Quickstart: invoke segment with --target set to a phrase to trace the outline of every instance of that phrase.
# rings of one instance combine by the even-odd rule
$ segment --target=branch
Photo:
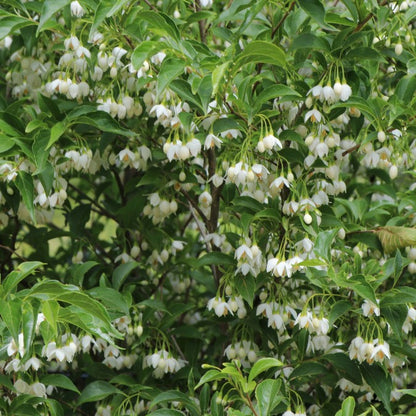
[[[199,20],[198,22],[199,26],[200,38],[201,42],[205,44],[206,42],[206,37],[205,20]],[[195,3],[195,7],[194,7],[196,12],[201,10],[200,0],[196,0]]]
[[[289,8],[276,26],[273,30],[271,34],[271,39],[273,39],[275,35],[278,30],[283,24],[287,18],[290,13],[293,9],[296,3],[296,1],[293,1],[290,6]]]
[[[151,4],[149,0],[144,0],[144,1],[152,10],[157,11],[159,10],[155,7],[155,6]]]
[[[187,191],[183,189],[181,189],[181,192],[185,197],[191,205],[191,206],[195,208],[198,213],[206,226],[208,226],[209,221],[198,205],[192,197],[191,199],[191,197]]]
[[[104,208],[99,205],[97,201],[90,197],[82,191],[76,186],[68,182],[68,186],[76,191],[81,196],[86,199],[97,208],[97,212],[107,217],[112,219],[117,222],[118,222],[117,218],[112,214]]]

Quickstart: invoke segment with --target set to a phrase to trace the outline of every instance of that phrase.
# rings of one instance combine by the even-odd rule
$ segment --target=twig
[[[17,257],[23,261],[27,261],[28,260],[18,254],[16,250],[14,250],[7,246],[0,244],[0,248],[1,248],[9,252],[13,255],[13,254],[17,256]]]
[[[155,6],[151,4],[149,0],[144,0],[144,1],[152,10],[157,11],[159,10],[155,7]]]
[[[198,22],[199,26],[200,38],[201,42],[205,44],[206,42],[206,35],[205,20],[199,20]],[[201,9],[200,0],[196,0],[195,3],[195,11],[200,11]]]
[[[113,173],[119,190],[120,196],[122,203],[123,206],[126,205],[127,200],[124,191],[124,187],[119,176],[117,171],[113,168],[111,169]]]
[[[88,200],[90,202],[96,207],[97,207],[98,211],[100,214],[112,219],[117,222],[118,222],[117,218],[112,214],[104,208],[99,205],[94,199],[90,197],[82,191],[76,186],[68,182],[68,186],[73,189],[80,194],[83,198]]]
[[[283,24],[287,18],[290,13],[293,9],[296,3],[296,1],[293,1],[290,6],[288,10],[285,13],[279,22],[273,30],[271,34],[271,38],[273,39],[275,35],[278,30]]]
[[[185,189],[181,188],[181,192],[192,206],[193,207],[194,207],[200,216],[206,226],[208,227],[209,221],[205,214],[202,211],[198,205]]]
[[[342,154],[343,157],[350,153],[354,152],[354,151],[359,149],[360,148],[360,144],[358,144],[344,151]]]
[[[189,205],[190,211],[205,242],[207,251],[212,252],[213,251],[213,247],[211,245],[207,240],[207,235],[203,226],[200,222],[195,213],[193,206],[192,206],[190,202]],[[215,280],[218,285],[219,282],[218,270],[215,265],[211,264],[210,266]]]

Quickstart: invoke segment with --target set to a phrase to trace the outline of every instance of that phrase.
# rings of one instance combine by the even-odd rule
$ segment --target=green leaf
[[[136,16],[140,19],[142,19],[147,21],[151,30],[155,33],[162,36],[166,36],[178,42],[180,41],[180,35],[178,29],[175,24],[173,20],[167,15],[161,12],[157,13],[153,11],[143,11]]]
[[[288,96],[292,98],[301,97],[301,95],[297,92],[291,88],[285,85],[277,84],[279,85],[274,85],[267,88],[260,93],[257,97],[255,103],[255,107],[260,107],[264,103],[270,100],[280,97]]]
[[[44,280],[33,286],[27,296],[37,297],[43,299],[49,299],[67,303],[71,305],[74,305],[86,311],[90,315],[100,320],[110,334],[115,332],[108,314],[105,308],[100,303],[89,296],[85,293],[80,291],[79,287],[72,285],[66,285],[54,280]]]
[[[7,275],[3,282],[4,295],[6,296],[24,279],[35,271],[36,269],[45,264],[41,262],[37,261],[33,261],[31,262],[26,262],[22,263],[18,266],[16,270],[12,271],[11,273]]]
[[[72,209],[67,215],[67,219],[69,227],[71,234],[77,237],[84,236],[85,232],[86,225],[90,218],[91,210],[91,204],[81,204]]]
[[[7,16],[0,19],[0,40],[4,38],[9,35],[11,35],[17,30],[24,27],[36,25],[36,23],[32,20],[27,19],[22,17],[13,15],[14,16]]]
[[[37,133],[34,141],[32,147],[33,155],[34,159],[37,169],[33,174],[34,175],[39,174],[45,167],[50,153],[46,151],[46,147],[49,140],[50,133],[46,130],[42,130]]]
[[[310,377],[325,374],[329,373],[328,372],[327,368],[323,365],[319,363],[315,362],[305,362],[297,366],[291,374],[289,379],[293,379],[301,377]]]
[[[96,402],[105,398],[111,395],[118,394],[122,392],[116,388],[116,387],[105,381],[99,380],[100,381],[95,381],[87,385],[83,391],[78,399],[78,405],[89,402]]]
[[[62,374],[48,374],[41,379],[41,382],[46,386],[50,385],[58,387],[75,392],[79,394],[81,393],[78,389],[70,379],[66,376]]]
[[[159,394],[153,399],[149,405],[149,409],[151,409],[155,406],[166,402],[171,403],[172,401],[176,401],[181,403],[190,411],[191,415],[196,416],[200,414],[199,410],[194,401],[193,401],[185,394],[179,391],[173,390],[169,390]]]
[[[251,381],[261,373],[268,370],[269,369],[275,367],[279,367],[283,366],[283,363],[278,360],[274,358],[261,358],[253,365],[250,371],[248,378],[249,381]]]
[[[350,302],[346,300],[343,300],[336,302],[331,308],[328,319],[329,319],[329,326],[332,327],[332,326],[336,321],[341,316],[352,308],[351,302]]]
[[[37,307],[36,311],[33,305],[29,303],[22,303],[22,324],[23,334],[25,353],[25,357],[28,357],[31,353],[31,349],[32,345],[35,335],[35,329],[37,321]]]
[[[50,148],[62,135],[65,131],[67,127],[66,123],[62,121],[61,121],[57,123],[51,128],[50,134],[50,138],[47,144],[46,149],[46,150]]]
[[[345,56],[346,59],[371,60],[382,61],[384,61],[384,59],[380,53],[376,50],[372,48],[368,47],[355,47],[357,48],[352,48]]]
[[[286,66],[286,57],[284,51],[279,47],[269,42],[263,41],[253,41],[246,46],[242,53],[238,55],[235,68],[238,69],[242,66],[249,63],[264,63],[284,67]]]
[[[90,125],[102,131],[122,135],[128,137],[134,136],[134,134],[131,130],[123,128],[107,113],[102,111],[96,111],[94,112],[88,113],[88,116],[85,115],[75,119],[74,122],[76,123]]]
[[[294,39],[291,45],[291,49],[295,50],[298,49],[314,49],[328,51],[330,50],[330,46],[328,42],[325,38],[315,35],[311,33],[305,33],[300,35]]]
[[[164,409],[160,409],[153,411],[155,412],[148,413],[149,416],[181,416],[185,415],[184,413],[178,410],[170,409],[162,408]]]
[[[247,276],[237,276],[238,281],[237,284],[237,289],[239,293],[242,297],[249,305],[252,309],[253,303],[256,292],[256,281],[254,277],[250,274],[245,275]]]
[[[192,91],[191,87],[188,82],[184,80],[179,79],[172,82],[171,81],[170,87],[175,93],[179,95],[180,98],[189,103],[194,105],[203,111],[203,109],[202,105],[198,96],[192,93]]]
[[[38,28],[36,33],[37,37],[42,30],[44,26],[52,17],[56,13],[62,9],[71,2],[69,0],[44,0],[42,8],[40,15],[40,19]]]
[[[363,376],[366,381],[374,391],[377,396],[382,402],[386,411],[387,411],[390,416],[394,416],[393,415],[390,403],[390,395],[392,388],[392,381],[390,375],[385,372],[378,364],[369,365],[366,363],[362,363],[362,372]]]
[[[167,58],[163,60],[157,80],[157,86],[156,90],[158,98],[169,84],[181,74],[183,73],[185,67],[185,63],[182,59],[174,58]]]
[[[403,103],[408,104],[412,99],[416,90],[416,76],[412,75],[404,75],[400,80],[397,85],[395,92],[395,96],[397,96]]]
[[[343,401],[341,411],[341,416],[354,416],[355,403],[355,399],[352,397],[348,397]]]
[[[314,250],[318,257],[320,257],[329,262],[331,258],[330,252],[333,239],[337,233],[336,228],[335,230],[321,231],[318,235],[316,241]]]
[[[336,353],[328,354],[323,355],[321,359],[330,362],[340,375],[340,376],[349,380],[355,384],[360,385],[362,384],[362,379],[359,368],[356,361],[350,360],[347,354],[340,352]]]
[[[18,336],[20,332],[21,313],[21,309],[22,303],[20,299],[16,298],[3,302],[5,301],[0,302],[0,314],[10,333],[17,344],[18,341]]]
[[[140,69],[146,59],[155,54],[163,50],[166,46],[163,42],[155,41],[145,40],[138,45],[133,52],[131,57],[131,61],[133,66],[136,70]]]
[[[381,315],[384,316],[387,321],[391,326],[393,330],[397,336],[401,337],[402,333],[403,333],[402,328],[404,322],[407,316],[407,308],[404,303],[400,305],[399,304],[390,306],[385,306],[381,307]]]
[[[8,136],[0,135],[0,154],[3,153],[4,153],[9,150],[13,147],[15,143],[13,140],[13,139],[6,137]]]
[[[112,276],[112,282],[113,288],[118,291],[130,273],[140,265],[136,262],[134,261],[130,261],[132,262],[125,263],[118,266],[114,269]]]
[[[211,75],[208,75],[204,77],[199,85],[198,90],[198,95],[202,104],[204,110],[206,114],[208,110],[208,105],[211,100],[212,92],[213,92],[212,77]]]
[[[268,379],[261,382],[257,387],[255,393],[259,409],[259,416],[269,416],[275,407],[282,401],[284,397],[279,395],[278,394],[282,383],[280,379],[278,380],[272,379]]]
[[[50,326],[54,334],[57,334],[57,320],[59,313],[60,308],[61,308],[58,302],[54,300],[44,300],[42,303],[42,312],[44,315],[46,320]]]
[[[235,260],[229,255],[224,253],[218,252],[211,252],[204,255],[198,259],[196,268],[198,268],[207,265],[235,265]]]
[[[87,261],[87,262],[80,264],[76,264],[71,267],[71,275],[73,276],[74,280],[74,281],[77,285],[82,286],[85,274],[94,267],[98,265],[99,263],[95,261]]]
[[[33,200],[34,202],[34,188],[32,176],[28,173],[24,171],[19,171],[15,181],[16,185],[27,208],[33,221],[36,222],[35,216],[34,205]]]
[[[319,0],[299,0],[299,4],[302,9],[309,15],[319,23],[323,28],[328,27],[325,22],[325,9],[323,5],[321,4]]]
[[[227,69],[230,64],[230,62],[226,62],[222,64],[217,66],[212,72],[212,81],[213,93],[214,97],[217,94],[219,87],[223,82],[224,76]]]
[[[122,294],[116,290],[111,288],[103,287],[95,287],[97,288],[90,289],[87,293],[95,299],[100,300],[108,309],[117,311],[121,312],[126,315],[129,315],[129,306]]]
[[[20,133],[12,126],[4,120],[0,118],[0,131],[6,134],[6,135],[14,137],[15,136],[20,136]]]
[[[198,383],[195,387],[195,391],[197,389],[205,383],[226,378],[227,376],[223,374],[220,370],[212,369],[208,371],[200,378],[200,379]]]

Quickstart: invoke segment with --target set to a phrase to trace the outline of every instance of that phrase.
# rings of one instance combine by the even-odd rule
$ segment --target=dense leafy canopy
[[[415,33],[416,1],[299,0],[295,1],[129,0],[2,0],[0,8],[0,415],[256,415],[379,415],[410,414],[414,402],[416,293],[413,282],[416,271],[415,117],[416,63]]]

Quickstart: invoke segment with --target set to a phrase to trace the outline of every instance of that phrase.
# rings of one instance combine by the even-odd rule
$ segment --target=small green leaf
[[[139,264],[134,261],[130,261],[132,262],[125,263],[118,266],[114,269],[112,276],[112,280],[113,288],[118,291],[128,276],[133,270],[137,268]]]
[[[203,108],[198,96],[192,93],[192,91],[191,87],[187,81],[179,79],[178,79],[171,82],[170,87],[175,93],[179,95],[179,97],[190,104],[192,104],[199,108],[199,109],[203,111]]]
[[[237,279],[239,280],[237,284],[237,289],[239,293],[242,297],[249,305],[252,309],[253,305],[254,298],[256,291],[256,281],[254,277],[250,274],[245,275],[247,276],[238,276]]]
[[[352,397],[348,397],[343,401],[341,411],[341,416],[354,416],[355,403],[355,399]]]
[[[0,135],[0,154],[3,153],[4,153],[9,150],[13,147],[15,143],[13,140],[13,139],[6,137],[8,136]]]
[[[136,16],[140,19],[142,19],[147,21],[151,30],[155,33],[162,36],[166,36],[169,38],[179,42],[180,38],[179,31],[174,22],[169,16],[161,12],[157,13],[153,11],[143,11]]]
[[[256,389],[255,394],[257,401],[259,409],[259,416],[269,416],[273,410],[284,398],[284,397],[278,394],[282,383],[280,379],[279,380],[273,379],[266,379],[259,384]]]
[[[321,231],[318,235],[316,241],[314,250],[317,255],[325,260],[329,262],[332,259],[330,254],[332,242],[334,238],[337,233],[337,230],[329,230],[327,231]]]
[[[325,22],[325,9],[324,7],[319,0],[299,0],[299,4],[302,9],[320,24],[324,28],[328,27]]]
[[[46,386],[50,385],[62,388],[68,390],[73,391],[79,394],[81,393],[78,389],[70,379],[66,376],[62,374],[48,374],[41,379],[41,382]]]
[[[158,98],[160,95],[170,83],[172,81],[178,77],[179,75],[183,73],[185,67],[185,63],[182,59],[172,58],[167,58],[163,60],[157,80],[157,86],[156,90]]]
[[[155,54],[163,50],[166,45],[161,42],[155,41],[145,40],[138,45],[133,52],[131,59],[133,67],[137,70],[139,70],[143,64],[146,59]]]
[[[374,391],[377,396],[382,402],[386,411],[391,416],[393,415],[390,402],[390,395],[392,388],[392,381],[390,375],[385,373],[387,372],[377,364],[369,365],[366,363],[362,363],[362,372],[363,376],[366,381]]]
[[[286,66],[286,57],[284,51],[279,47],[269,42],[263,41],[253,41],[247,45],[241,54],[237,58],[236,65],[235,63],[237,69],[246,64],[253,63],[264,63],[284,67]]]
[[[230,64],[230,62],[226,62],[216,67],[212,72],[212,81],[213,93],[214,97],[217,94],[219,87],[223,82],[224,76],[227,69]]]
[[[31,274],[40,267],[45,264],[41,262],[37,261],[30,262],[25,262],[20,264],[17,269],[8,274],[4,280],[3,283],[4,294],[6,295],[10,293],[21,281]]]
[[[200,414],[199,410],[195,402],[190,399],[187,395],[179,391],[175,390],[168,390],[170,391],[165,391],[159,394],[153,399],[149,405],[149,409],[151,409],[155,406],[166,402],[171,403],[175,401],[182,403],[189,411],[191,415],[196,416]]]
[[[87,385],[81,394],[78,400],[78,405],[89,402],[96,402],[105,398],[111,395],[122,393],[121,391],[116,388],[116,387],[105,381],[99,380],[100,381],[95,381]]]
[[[18,340],[18,336],[20,332],[20,324],[22,316],[21,312],[22,304],[21,300],[17,298],[6,301],[0,302],[0,314],[10,333],[17,344]]]
[[[110,310],[119,311],[126,315],[129,315],[129,306],[122,294],[116,290],[111,288],[103,287],[96,287],[86,292],[95,299],[101,300],[102,304]]]
[[[197,268],[207,265],[235,265],[235,261],[232,256],[229,255],[224,253],[218,252],[211,252],[204,255],[200,258],[198,260],[197,264]]]
[[[28,173],[24,171],[19,171],[15,181],[16,185],[27,208],[33,221],[36,222],[35,216],[34,205],[34,188],[32,176]]]
[[[153,411],[155,412],[148,413],[148,416],[182,416],[186,415],[182,412],[178,410],[170,409],[162,408],[164,409],[160,409]]]
[[[50,138],[47,144],[46,149],[46,150],[50,148],[62,135],[65,131],[67,127],[66,123],[61,121],[57,123],[51,128],[50,134]]]
[[[261,358],[253,365],[251,369],[248,378],[249,382],[250,381],[254,380],[258,375],[267,370],[274,367],[279,367],[283,366],[283,363],[278,360],[274,358]]]
[[[6,36],[11,35],[16,31],[24,27],[31,26],[37,24],[32,20],[27,19],[20,16],[11,15],[9,16],[5,16],[0,19],[0,40],[4,39]]]
[[[42,8],[40,15],[40,19],[38,28],[36,33],[37,37],[42,30],[44,26],[52,17],[56,13],[62,9],[71,2],[69,0],[44,0]]]
[[[218,370],[214,369],[212,369],[205,373],[200,379],[199,383],[195,386],[195,390],[197,389],[205,383],[217,380],[225,379],[226,377],[225,375]]]

